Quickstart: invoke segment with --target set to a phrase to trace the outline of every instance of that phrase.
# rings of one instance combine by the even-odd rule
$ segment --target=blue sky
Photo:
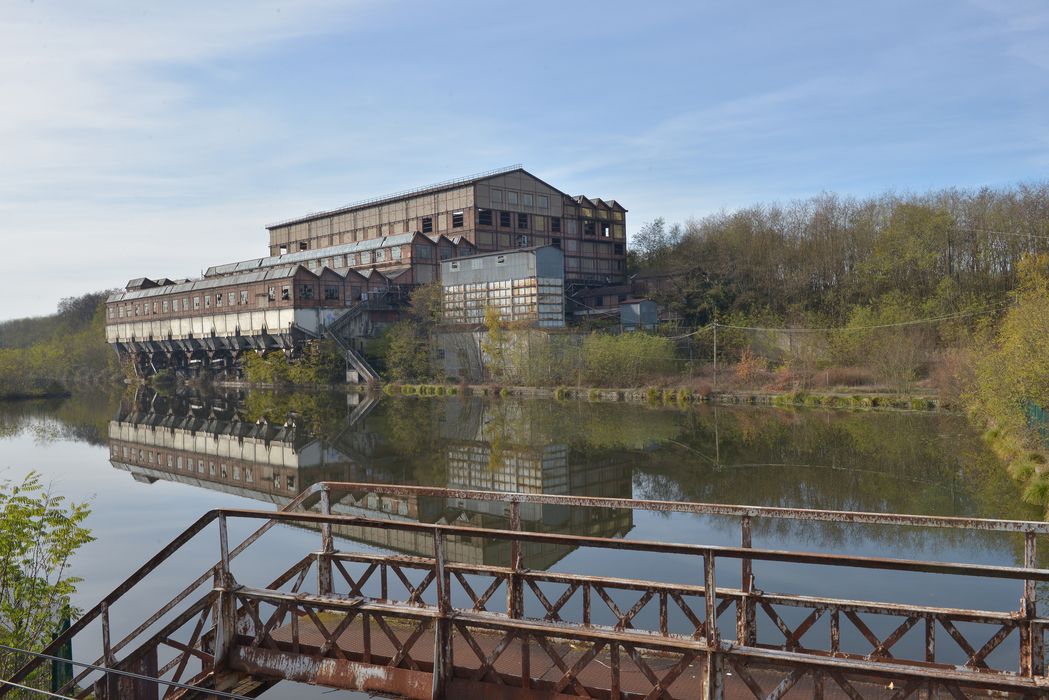
[[[802,198],[825,191],[860,194],[951,186],[996,186],[1044,178],[1049,168],[1049,2],[1038,0],[711,2],[338,2],[328,0],[143,3],[106,0],[6,0],[0,15],[0,241],[5,252],[0,259],[0,319],[51,312],[60,297],[121,285],[135,276],[193,276],[209,265],[264,254],[267,223],[362,198],[518,162],[567,192],[616,199],[627,205],[631,230],[660,215],[674,221],[758,202]]]

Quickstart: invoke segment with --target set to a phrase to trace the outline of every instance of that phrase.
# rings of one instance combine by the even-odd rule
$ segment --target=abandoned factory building
[[[329,336],[341,346],[359,378],[376,378],[359,353],[363,339],[397,319],[412,288],[441,280],[448,309],[444,320],[454,324],[473,324],[484,318],[484,306],[497,306],[508,320],[531,320],[541,327],[563,326],[573,299],[585,300],[587,290],[626,284],[626,209],[615,200],[566,194],[516,165],[305,216],[269,226],[268,255],[209,267],[199,280],[137,277],[107,300],[106,338],[137,371],[147,374],[165,369],[238,369],[244,354],[281,350],[293,357],[310,340]]]

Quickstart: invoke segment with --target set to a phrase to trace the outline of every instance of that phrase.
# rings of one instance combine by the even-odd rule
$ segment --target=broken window
[[[610,224],[602,222],[602,235],[606,238],[610,237]]]
[[[298,245],[299,245],[299,249],[300,251],[304,251],[308,249],[308,243],[305,241],[300,241]]]
[[[517,229],[528,229],[528,214],[520,213],[517,216]]]
[[[236,299],[235,292],[229,292],[228,295],[228,304],[232,307],[235,303]]]
[[[286,244],[280,244],[279,247],[279,254],[283,255],[287,253],[288,251],[288,245]]]
[[[422,233],[432,233],[433,229],[433,217],[423,217],[421,221],[422,221]]]
[[[248,291],[243,289],[240,293],[240,302],[243,306],[248,304]]]
[[[553,233],[561,233],[561,219],[558,217],[550,217],[550,231]]]
[[[432,251],[430,246],[423,244],[415,245],[414,257],[421,260],[432,260]]]
[[[164,313],[168,313],[169,309],[169,302],[165,299],[162,304],[162,308]]]
[[[375,258],[376,262],[380,262],[385,260],[385,255],[386,251],[383,249],[379,249],[375,251]]]
[[[281,300],[286,301],[290,300],[290,287],[286,285],[282,286],[281,293]]]
[[[204,298],[204,304],[205,308],[210,308],[211,306],[211,295],[205,295]]]
[[[216,307],[222,307],[223,305],[223,294],[218,292],[215,296],[215,303]]]
[[[551,245],[559,249],[561,248],[561,238],[557,237],[555,237],[551,239]]]
[[[622,244],[614,244],[614,254],[619,255],[623,255],[625,250],[624,245]]]
[[[461,211],[457,212],[453,212],[452,217],[452,228],[460,228],[464,226],[464,212]]]
[[[267,295],[268,301],[272,302],[276,300],[276,288],[272,286],[268,287]]]
[[[478,225],[490,226],[493,222],[492,211],[488,209],[478,209]]]
[[[585,220],[583,228],[583,234],[587,236],[596,236],[596,222],[592,220]]]
[[[325,286],[324,295],[325,300],[339,300],[339,286]]]
[[[314,298],[314,288],[312,284],[302,284],[299,289],[298,295],[299,299],[310,300]]]
[[[499,214],[499,226],[502,227],[507,228],[511,227],[512,223],[511,218],[511,213],[500,211]]]

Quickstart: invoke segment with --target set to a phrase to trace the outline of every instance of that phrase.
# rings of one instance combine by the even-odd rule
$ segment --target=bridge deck
[[[572,697],[632,700],[666,698],[742,699],[826,698],[1049,698],[1045,661],[1045,636],[1049,619],[1038,614],[1036,585],[1049,583],[1049,570],[1037,568],[1036,537],[1049,535],[1049,524],[696,504],[512,494],[364,484],[318,484],[278,512],[224,509],[202,516],[44,650],[51,655],[94,623],[102,626],[102,670],[88,668],[60,690],[82,699],[158,700],[158,686],[169,685],[165,698],[205,697],[206,689],[242,689],[252,695],[283,679],[417,698],[510,699]],[[919,526],[1020,534],[1023,541],[1022,566],[1000,566],[762,549],[751,546],[751,518],[785,518],[824,522]],[[1000,579],[1016,586],[1020,607],[1007,610],[960,609],[763,591],[753,579],[756,562],[782,562],[809,569],[813,581],[836,568],[921,575],[933,587],[940,576]],[[740,519],[740,546],[733,547],[655,542],[521,531],[521,503],[688,512]],[[219,561],[120,641],[109,640],[109,608],[214,522],[219,532]],[[506,502],[509,529],[499,530],[332,514],[333,506],[348,498],[351,505],[373,494],[407,494]],[[581,547],[691,558],[682,581],[654,581],[528,569],[522,554],[531,545]],[[279,524],[319,529],[321,543],[262,589],[243,586],[234,577],[230,562]],[[335,550],[335,528],[403,531],[433,546],[432,556],[399,556]],[[446,549],[465,539],[499,541],[510,548],[509,566],[474,565],[447,561]],[[260,521],[260,528],[232,550],[228,545],[227,520]],[[145,682],[123,683],[135,692],[107,691],[118,672],[147,673]],[[45,662],[38,657],[7,679],[21,683]],[[727,569],[740,587],[716,585]],[[321,513],[307,511],[318,497]],[[280,551],[267,549],[267,562]]]

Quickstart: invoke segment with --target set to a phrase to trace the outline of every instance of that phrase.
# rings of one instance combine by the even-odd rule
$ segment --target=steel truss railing
[[[274,654],[302,654],[432,674],[435,696],[462,680],[508,684],[570,694],[590,695],[594,667],[610,669],[600,691],[614,697],[672,695],[686,668],[702,664],[704,697],[721,697],[728,668],[755,698],[778,698],[799,684],[809,683],[814,698],[832,690],[856,699],[870,681],[899,683],[891,697],[906,697],[940,688],[956,697],[984,689],[1020,697],[1049,694],[1042,659],[1046,619],[1036,616],[1035,583],[1049,581],[1049,570],[1035,568],[1035,536],[1049,531],[1044,523],[518,494],[327,482],[304,492],[283,511],[215,510],[201,517],[45,650],[48,654],[99,618],[103,626],[103,665],[132,669],[152,650],[164,644],[179,653],[156,672],[158,677],[173,670],[179,682],[190,658],[199,660],[202,671],[188,683],[203,682],[218,668],[264,669]],[[750,524],[753,517],[1015,532],[1024,534],[1024,567],[1012,567],[759,549],[751,546]],[[929,607],[762,592],[754,586],[753,566],[756,561],[1015,580],[1024,588],[1019,610],[1004,612]],[[741,544],[737,547],[674,544],[520,531],[520,505],[526,503],[686,512],[740,518]],[[674,583],[532,571],[522,566],[521,545],[528,542],[696,557],[702,561],[702,580]],[[109,644],[109,607],[214,521],[219,524],[221,560],[117,644]],[[332,514],[333,505],[361,494],[432,497],[507,502],[510,530],[499,530],[387,520]],[[264,589],[243,588],[231,576],[230,562],[277,523],[321,529],[321,550],[304,557]],[[343,526],[410,531],[432,538],[433,557],[391,557],[334,551],[333,528]],[[509,567],[473,566],[445,561],[446,544],[459,538],[501,539],[510,543],[511,563]],[[1016,669],[991,667],[988,656],[1015,632],[1020,639]],[[227,543],[226,522],[233,519],[264,520],[262,527],[231,551]],[[936,635],[945,632],[968,657],[961,666],[937,660]],[[926,645],[920,658],[904,658],[897,646],[910,629],[924,627]],[[211,579],[212,589],[143,642],[141,636]],[[718,589],[715,574],[731,560],[739,560],[742,586]],[[841,630],[848,625],[869,642],[871,651],[861,655],[841,647]],[[552,684],[531,677],[532,655],[542,655],[560,678]],[[995,630],[983,645],[970,643],[959,623],[985,624]],[[890,616],[902,621],[889,635],[877,636],[864,616]],[[363,642],[361,649],[343,649],[340,636],[359,625]],[[783,637],[775,643],[759,639],[759,616]],[[427,632],[435,639],[428,660],[412,653]],[[817,621],[829,619],[829,636],[821,643],[811,641]],[[312,647],[300,634],[300,620],[324,641]],[[506,652],[519,646],[517,674],[506,670]],[[788,607],[809,611],[799,625],[786,623]],[[647,608],[658,609],[658,623],[644,627],[640,613]],[[625,610],[615,598],[628,590],[639,597]],[[309,504],[319,496],[321,513],[290,512]],[[301,591],[311,570],[316,570],[316,593]],[[9,680],[20,683],[38,664],[30,662]],[[373,633],[384,638],[388,656],[370,646]],[[671,611],[687,621],[687,629],[671,629]],[[192,625],[189,642],[174,640],[174,632]],[[498,590],[505,589],[505,607],[490,610]],[[596,620],[594,603],[615,620],[610,624]],[[568,614],[568,602],[581,598],[581,616]],[[379,594],[365,595],[373,576],[380,582]],[[115,655],[133,642],[139,646],[118,662]],[[528,595],[540,616],[524,615]],[[405,598],[397,600],[390,582],[403,586]],[[727,611],[734,610],[734,624],[719,622]],[[455,659],[466,652],[475,657],[462,665]],[[334,625],[319,613],[342,616]],[[452,605],[456,596],[468,600],[466,607]],[[635,687],[639,678],[648,684],[643,693]],[[653,669],[661,658],[662,677]],[[482,590],[476,578],[489,580]],[[486,649],[482,640],[498,640]],[[414,582],[410,570],[423,574]]]

